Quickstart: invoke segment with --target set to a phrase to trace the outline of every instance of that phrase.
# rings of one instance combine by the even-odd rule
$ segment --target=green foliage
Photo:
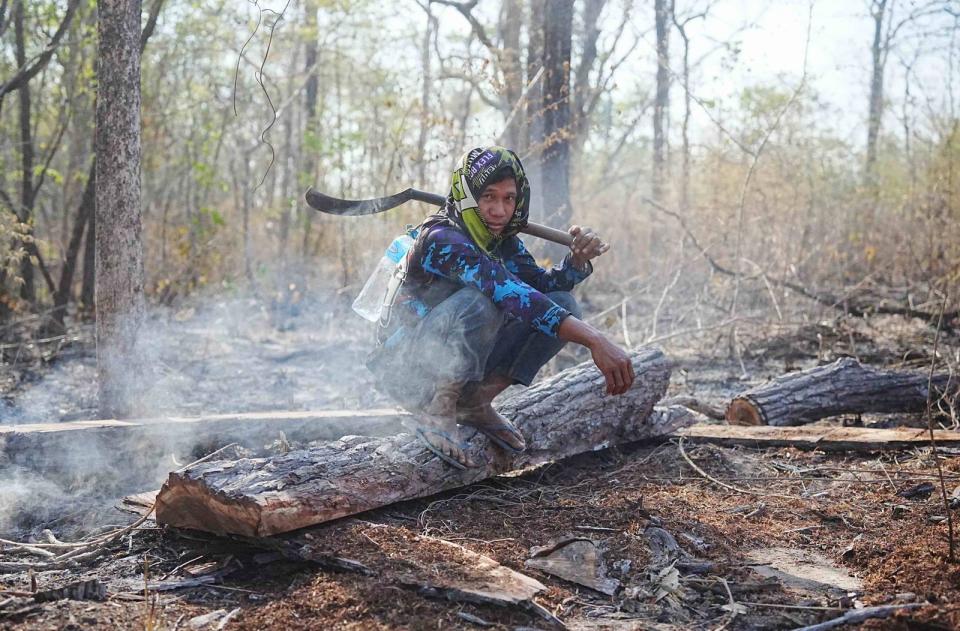
[[[62,185],[64,180],[64,177],[62,173],[56,169],[51,167],[44,170],[43,165],[36,165],[33,170],[34,176],[37,177],[45,172],[45,176],[55,184]]]
[[[487,141],[505,115],[476,96],[479,89],[496,101],[503,90],[495,60],[454,10],[434,5],[434,15],[450,14],[430,52],[433,79],[427,111],[420,102],[422,73],[419,59],[426,17],[414,4],[399,14],[393,4],[359,0],[313,0],[291,4],[276,29],[262,78],[278,117],[268,136],[276,158],[261,187],[272,152],[259,138],[274,116],[257,78],[266,51],[269,16],[239,57],[256,21],[257,6],[225,0],[168,0],[142,59],[142,178],[147,270],[159,291],[183,292],[206,282],[243,283],[246,267],[262,282],[281,253],[341,282],[340,270],[360,269],[407,222],[415,223],[431,209],[412,204],[381,217],[344,222],[304,210],[301,195],[308,185],[343,196],[365,197],[389,193],[410,184],[441,192],[448,183],[448,168],[467,143]],[[881,139],[875,188],[863,185],[863,129],[834,130],[836,115],[810,88],[791,101],[797,77],[749,86],[730,99],[700,83],[705,64],[693,74],[694,116],[688,192],[681,194],[683,94],[678,80],[672,84],[667,207],[682,210],[692,232],[718,261],[732,266],[738,237],[742,237],[742,256],[772,278],[792,273],[815,284],[834,285],[889,269],[905,281],[959,273],[960,152],[955,123],[933,113],[918,124],[909,153],[900,130],[890,124]],[[653,75],[643,44],[604,88],[582,143],[574,148],[572,165],[575,218],[646,253],[655,237],[665,250],[683,242],[686,260],[698,260],[677,223],[639,201],[650,188],[650,122]],[[53,141],[66,106],[71,120],[39,194],[34,229],[51,246],[43,251],[50,269],[56,270],[88,173],[95,120],[96,0],[83,0],[69,45],[58,50],[49,68],[32,82],[38,164]],[[0,188],[16,197],[20,176],[16,99],[7,95],[0,118]],[[64,0],[28,1],[29,54],[36,55],[62,17]],[[316,46],[318,94],[314,112],[306,112],[305,50]],[[634,279],[650,270],[627,256],[617,265],[603,266],[597,274]],[[739,41],[721,43],[719,71],[742,62]],[[9,245],[28,233],[7,215],[0,220],[0,240]],[[475,14],[496,40],[497,3],[479,4]],[[0,267],[16,276],[24,248],[0,248]],[[12,36],[0,43],[0,77],[12,73]],[[599,51],[609,71],[640,22],[629,26],[617,52]],[[738,144],[755,151],[774,126],[756,166]],[[308,29],[306,11],[316,11],[317,30]],[[539,148],[529,148],[531,165],[539,156]],[[866,103],[842,105],[866,110]]]
[[[216,172],[214,166],[208,163],[199,161],[194,161],[191,166],[195,181],[201,186],[208,187],[213,183],[216,177]]]
[[[0,213],[0,244],[4,244],[0,249],[0,272],[6,279],[7,283],[18,288],[23,282],[20,272],[20,263],[27,255],[24,244],[33,242],[30,225],[17,221],[16,217],[6,208],[1,208]]]

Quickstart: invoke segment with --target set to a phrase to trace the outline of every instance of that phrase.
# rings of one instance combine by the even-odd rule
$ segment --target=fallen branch
[[[908,604],[904,605],[881,606],[850,610],[842,616],[817,624],[794,629],[794,631],[826,631],[844,625],[861,623],[872,618],[885,618],[898,612],[903,611],[911,611],[919,608],[923,605],[917,604]]]
[[[687,454],[683,447],[683,440],[682,436],[678,442],[678,449],[681,455],[688,464],[700,475],[721,487],[734,491],[738,493],[764,497],[773,497],[791,500],[802,500],[805,499],[797,496],[761,492],[745,489],[728,484],[717,479],[707,473],[695,463]]]

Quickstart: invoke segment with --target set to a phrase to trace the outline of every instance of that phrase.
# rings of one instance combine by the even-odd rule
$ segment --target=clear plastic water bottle
[[[414,243],[414,239],[411,233],[406,233],[394,239],[379,262],[376,268],[367,280],[352,305],[353,310],[359,315],[368,321],[375,322],[379,319],[390,280],[396,272],[398,266]]]

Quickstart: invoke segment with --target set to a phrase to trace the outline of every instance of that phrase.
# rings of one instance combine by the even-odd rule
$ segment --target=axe
[[[375,214],[389,210],[411,200],[419,201],[441,207],[446,203],[446,197],[411,188],[387,197],[363,200],[350,200],[331,197],[317,191],[311,187],[305,192],[305,200],[309,206],[321,212],[342,216],[359,216]],[[573,237],[565,231],[530,222],[520,232],[569,247],[573,241]]]

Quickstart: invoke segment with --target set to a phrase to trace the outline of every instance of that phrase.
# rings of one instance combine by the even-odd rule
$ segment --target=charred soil
[[[795,628],[838,617],[853,606],[919,605],[865,624],[865,628],[960,628],[960,565],[947,561],[948,522],[932,450],[837,454],[789,449],[752,449],[683,444],[675,440],[651,444],[632,444],[595,452],[417,501],[393,505],[349,519],[266,540],[243,540],[158,528],[153,522],[108,544],[95,564],[32,574],[10,565],[0,582],[0,629],[265,629],[479,629],[552,628],[551,615],[571,629]],[[858,321],[753,331],[740,359],[704,354],[703,348],[718,349],[719,341],[704,335],[667,349],[678,360],[670,395],[692,397],[720,409],[731,396],[772,376],[851,353],[870,357],[876,365],[922,367],[929,359],[933,332],[923,323],[887,319],[868,324]],[[480,580],[467,549],[544,584],[532,607],[484,604],[435,587],[442,580]],[[613,597],[526,565],[532,549],[571,537],[592,540],[602,557],[605,576],[620,583]],[[94,577],[107,586],[107,601],[34,602],[32,580],[40,590]],[[960,451],[940,450],[947,495],[960,488]],[[922,422],[917,418],[863,418],[846,421],[882,425]],[[24,555],[6,546],[0,562],[24,561]],[[662,528],[676,543],[666,549],[653,541]],[[956,340],[946,339],[943,347],[955,353]],[[689,466],[688,458],[710,477]]]

